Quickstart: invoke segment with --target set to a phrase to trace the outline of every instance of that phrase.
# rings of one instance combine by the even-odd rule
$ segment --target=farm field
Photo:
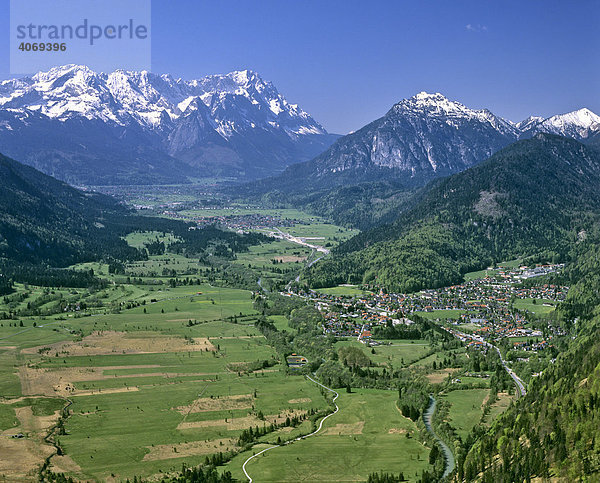
[[[133,262],[127,265],[127,274],[133,277],[140,277],[145,281],[170,276],[190,275],[195,276],[199,269],[204,269],[208,267],[196,259],[191,259],[180,255],[169,253],[170,254],[152,256],[149,260]],[[125,281],[125,277],[120,277],[122,281]]]
[[[468,333],[472,333],[480,329],[481,328],[479,325],[471,323],[467,323],[463,324],[459,324],[457,327],[459,330]]]
[[[136,475],[147,475],[178,470],[183,462],[191,466],[203,463],[207,455],[237,450],[237,439],[244,428],[273,423],[282,423],[285,418],[325,404],[317,388],[301,379],[289,377],[279,371],[240,375],[228,373],[227,364],[245,363],[245,351],[238,351],[238,358],[233,355],[223,361],[220,367],[214,364],[206,366],[197,361],[178,367],[183,375],[159,376],[154,372],[145,377],[141,374],[123,374],[123,378],[132,376],[129,383],[136,391],[111,392],[111,388],[120,389],[117,376],[102,393],[74,397],[74,413],[66,427],[70,435],[61,437],[61,443],[74,461],[80,465],[83,475],[106,478],[111,473],[117,473],[121,478]],[[210,373],[191,373],[185,376],[185,371],[206,371]],[[166,370],[161,367],[152,369],[157,371]]]
[[[395,391],[357,389],[352,394],[342,393],[336,401],[340,408],[338,413],[328,418],[319,434],[286,446],[276,448],[250,461],[245,468],[255,481],[364,481],[365,475],[382,470],[396,474],[403,473],[409,479],[427,467],[429,450],[417,440],[417,426],[410,420],[403,417],[396,407],[397,398]],[[226,466],[233,476],[243,481],[242,462],[252,454],[244,453],[237,456]]]
[[[361,295],[365,294],[372,293],[361,289],[355,285],[340,285],[340,286],[318,289],[316,291],[327,295],[342,296],[350,296]]]
[[[369,358],[374,364],[385,366],[389,364],[394,368],[405,367],[427,355],[431,350],[429,342],[424,340],[397,340],[381,341],[392,345],[381,345],[374,348],[375,353],[373,354],[371,349],[356,340],[338,341],[335,345],[336,348],[347,346],[352,346],[360,348]]]
[[[283,269],[300,270],[311,255],[313,251],[309,248],[284,240],[275,240],[270,243],[250,247],[249,251],[238,254],[234,263],[252,267],[261,270],[274,268]]]
[[[10,456],[0,468],[2,472],[11,470],[14,477],[29,476],[53,448],[43,444],[42,437],[51,426],[57,423],[60,411],[70,401],[69,416],[64,423],[65,433],[57,437],[67,456],[52,458],[52,470],[65,472],[81,479],[129,478],[179,470],[183,462],[189,465],[202,463],[207,455],[238,450],[237,440],[242,430],[248,427],[283,423],[287,417],[301,416],[309,410],[322,410],[327,404],[315,384],[300,377],[287,375],[276,354],[252,324],[253,311],[249,291],[217,288],[205,285],[166,289],[159,300],[115,314],[43,321],[36,325],[26,320],[23,327],[0,327],[0,365],[3,395],[18,398],[3,400],[0,406],[0,450]],[[41,400],[54,404],[42,411],[37,409]],[[225,318],[239,316],[239,323],[227,322]],[[26,435],[22,440],[10,437],[19,433]]]

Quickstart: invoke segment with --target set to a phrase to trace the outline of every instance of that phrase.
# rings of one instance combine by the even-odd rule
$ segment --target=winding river
[[[445,464],[445,469],[441,479],[443,480],[452,473],[455,467],[455,461],[453,453],[449,447],[434,431],[431,423],[436,407],[436,401],[434,397],[430,395],[430,403],[427,409],[423,414],[423,418],[427,431],[433,436],[443,452]]]

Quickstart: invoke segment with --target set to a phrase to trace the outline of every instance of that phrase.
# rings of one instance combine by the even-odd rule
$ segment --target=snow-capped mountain
[[[486,159],[500,149],[520,139],[532,136],[541,131],[582,139],[597,129],[598,116],[586,109],[551,118],[531,117],[516,124],[495,115],[487,109],[471,109],[438,93],[433,94],[422,92],[394,105],[383,117],[340,139],[315,159],[289,167],[283,174],[272,180],[260,183],[264,189],[282,189],[288,180],[306,179],[305,183],[287,183],[289,189],[322,188],[340,185],[356,184],[365,181],[395,179],[408,186],[419,186],[431,179],[460,172]]]
[[[585,107],[578,110],[563,114],[553,116],[545,119],[540,117],[530,117],[531,122],[527,123],[520,127],[521,131],[525,134],[529,135],[541,132],[555,134],[580,140],[585,140],[594,136],[600,133],[600,117]]]
[[[448,99],[440,93],[430,94],[426,92],[421,92],[410,98],[402,100],[395,105],[390,112],[403,116],[415,118],[425,118],[442,120],[446,124],[456,127],[461,127],[465,121],[476,121],[490,126],[498,132],[504,135],[515,136],[515,127],[508,121],[496,116],[487,109],[482,109],[478,110],[469,108],[456,101],[452,101]]]
[[[135,175],[161,182],[165,176],[179,182],[188,175],[196,177],[220,175],[253,178],[275,173],[291,163],[309,159],[323,150],[335,139],[305,111],[285,99],[270,82],[264,81],[257,73],[247,70],[209,76],[198,80],[184,80],[146,72],[116,71],[108,74],[95,72],[84,66],[67,65],[28,77],[0,82],[0,151],[66,180],[82,183],[120,182],[127,183],[139,182]],[[124,166],[128,158],[136,166]],[[34,142],[34,149],[26,142]]]
[[[520,130],[521,132],[525,132],[527,131],[544,120],[544,118],[539,116],[530,116],[526,118],[526,119],[515,124],[516,128]]]
[[[386,115],[359,130],[340,139],[326,151],[314,160],[295,167],[288,168],[288,172],[293,172],[310,166],[311,176],[325,179],[332,175],[344,184],[350,179],[364,180],[394,177],[404,178],[408,184],[418,184],[437,176],[443,176],[463,170],[486,158],[502,147],[518,139],[520,133],[516,127],[486,110],[473,110],[438,93],[432,94],[421,92],[413,97],[400,101],[390,109]]]

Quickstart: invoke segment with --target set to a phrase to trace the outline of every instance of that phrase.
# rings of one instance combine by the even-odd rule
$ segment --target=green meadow
[[[429,342],[425,340],[382,340],[383,344],[372,348],[368,347],[354,339],[335,342],[335,348],[347,346],[359,347],[369,358],[373,364],[384,367],[391,367],[395,369],[409,366],[428,357],[432,350]]]
[[[239,352],[239,357],[229,356],[219,364],[205,364],[199,360],[192,360],[175,368],[165,366],[159,370],[204,371],[214,373],[210,375],[196,375],[191,378],[166,377],[134,378],[130,380],[140,390],[113,394],[73,397],[73,413],[67,425],[68,435],[60,437],[66,451],[81,467],[83,476],[104,479],[114,472],[121,478],[178,470],[184,462],[189,465],[202,464],[207,455],[236,448],[236,440],[243,428],[235,426],[235,420],[246,420],[248,425],[262,424],[256,416],[260,410],[264,415],[277,415],[286,411],[323,408],[325,401],[314,385],[302,379],[287,376],[281,371],[239,376],[228,372],[223,363],[243,359],[243,353]],[[185,412],[200,396],[204,398],[222,398],[221,409],[217,403],[214,410],[194,413]],[[250,395],[252,405],[243,409],[228,409],[228,396]],[[206,449],[193,455],[180,454],[192,442],[210,443]],[[170,447],[153,459],[153,449],[166,446]],[[297,404],[289,403],[295,399],[311,401]],[[182,413],[177,407],[187,408]]]
[[[483,407],[484,401],[489,394],[489,389],[467,389],[452,391],[444,395],[444,399],[450,404],[449,416],[450,424],[456,429],[457,433],[464,441],[471,430],[480,420],[483,413]]]
[[[546,315],[550,313],[554,310],[556,303],[555,301],[544,299],[529,299],[519,299],[515,300],[513,306],[520,310],[524,310],[528,311],[537,315]]]
[[[417,426],[410,420],[403,417],[396,407],[397,393],[392,391],[358,389],[349,394],[341,392],[337,402],[340,411],[326,420],[320,433],[298,442],[271,450],[249,462],[246,469],[255,481],[363,481],[369,473],[382,471],[396,474],[403,473],[408,480],[428,467],[429,449],[417,440]],[[233,476],[243,481],[242,464],[252,453],[238,454],[226,468],[232,472]]]
[[[318,289],[316,291],[327,295],[342,296],[358,296],[366,294],[371,293],[371,292],[363,290],[355,285],[340,285],[340,286]]]
[[[43,395],[54,404],[52,412],[65,406],[66,397],[54,389],[59,382],[70,382],[70,416],[65,423],[65,434],[59,435],[60,444],[78,469],[71,472],[75,478],[105,480],[114,474],[119,480],[181,469],[181,464],[201,464],[207,456],[220,452],[238,451],[237,438],[245,427],[269,424],[284,415],[324,409],[327,403],[315,384],[299,376],[288,376],[276,353],[252,324],[256,313],[252,307],[250,292],[201,284],[151,291],[142,297],[135,291],[135,300],[147,302],[136,307],[104,315],[38,318],[23,321],[23,327],[8,327],[5,321],[0,328],[0,387],[4,396],[20,397],[23,389],[34,398],[23,403],[37,412],[36,396]],[[6,430],[20,426],[13,405],[0,404],[0,429]],[[26,361],[32,371],[45,371],[51,382],[35,380],[20,381],[15,367]],[[98,351],[98,342],[112,334],[120,334],[113,348]],[[212,350],[188,350],[188,341],[206,340]],[[270,361],[267,369],[253,370],[252,362]],[[146,344],[150,350],[134,350],[137,344]],[[206,409],[195,410],[194,404],[207,405]],[[35,347],[24,356],[20,350]],[[236,402],[238,397],[245,397],[243,405]]]
[[[431,312],[419,311],[414,313],[426,319],[434,320],[436,319],[445,320],[451,319],[454,320],[458,320],[462,314],[466,313],[466,310],[456,309],[450,309],[446,310],[432,310]]]

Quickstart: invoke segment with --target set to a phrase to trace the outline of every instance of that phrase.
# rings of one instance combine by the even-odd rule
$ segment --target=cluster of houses
[[[545,349],[549,347],[549,342],[545,340],[540,341],[526,340],[528,341],[519,341],[513,342],[513,347],[515,350],[530,351],[535,352]]]
[[[488,267],[486,270],[487,277],[492,277],[501,280],[511,282],[520,282],[528,279],[546,275],[562,270],[564,268],[564,264],[542,264],[534,267],[522,266],[513,268],[507,267]]]
[[[192,220],[200,227],[213,224],[217,224],[223,227],[240,232],[247,232],[251,230],[262,229],[271,229],[277,227],[291,227],[303,223],[296,219],[282,218],[278,216],[258,214],[254,214],[215,216],[197,217]]]
[[[531,328],[526,310],[516,310],[513,304],[517,299],[535,299],[541,305],[548,304],[553,305],[565,299],[569,287],[546,284],[530,287],[522,286],[523,278],[530,278],[530,273],[548,274],[559,270],[563,265],[546,265],[534,268],[524,267],[512,269],[492,269],[486,277],[443,288],[426,290],[412,294],[388,293],[382,292],[351,296],[329,295],[312,290],[292,289],[283,295],[303,297],[313,301],[325,319],[324,332],[339,337],[353,337],[366,344],[377,344],[372,339],[370,330],[377,325],[411,324],[411,314],[434,316],[448,320],[458,329],[454,335],[458,337],[465,336],[465,341],[473,346],[485,348],[485,342],[506,338],[543,337],[542,331]],[[541,350],[548,346],[548,339],[534,344],[523,344],[523,350]],[[552,327],[549,331],[557,336],[561,329]],[[549,339],[553,334],[546,334]]]
[[[519,278],[524,280],[549,274],[561,269],[564,268],[564,264],[558,264],[556,265],[544,265],[538,266],[534,268],[521,267],[521,273],[515,276]]]
[[[299,224],[306,224],[301,220],[289,218],[283,218],[273,215],[255,214],[210,215],[210,209],[206,209],[208,215],[204,216],[194,216],[178,211],[170,210],[162,211],[162,214],[170,218],[183,220],[196,223],[197,228],[201,228],[210,225],[216,224],[222,227],[238,232],[246,233],[252,230],[271,229],[279,227],[292,227]]]

